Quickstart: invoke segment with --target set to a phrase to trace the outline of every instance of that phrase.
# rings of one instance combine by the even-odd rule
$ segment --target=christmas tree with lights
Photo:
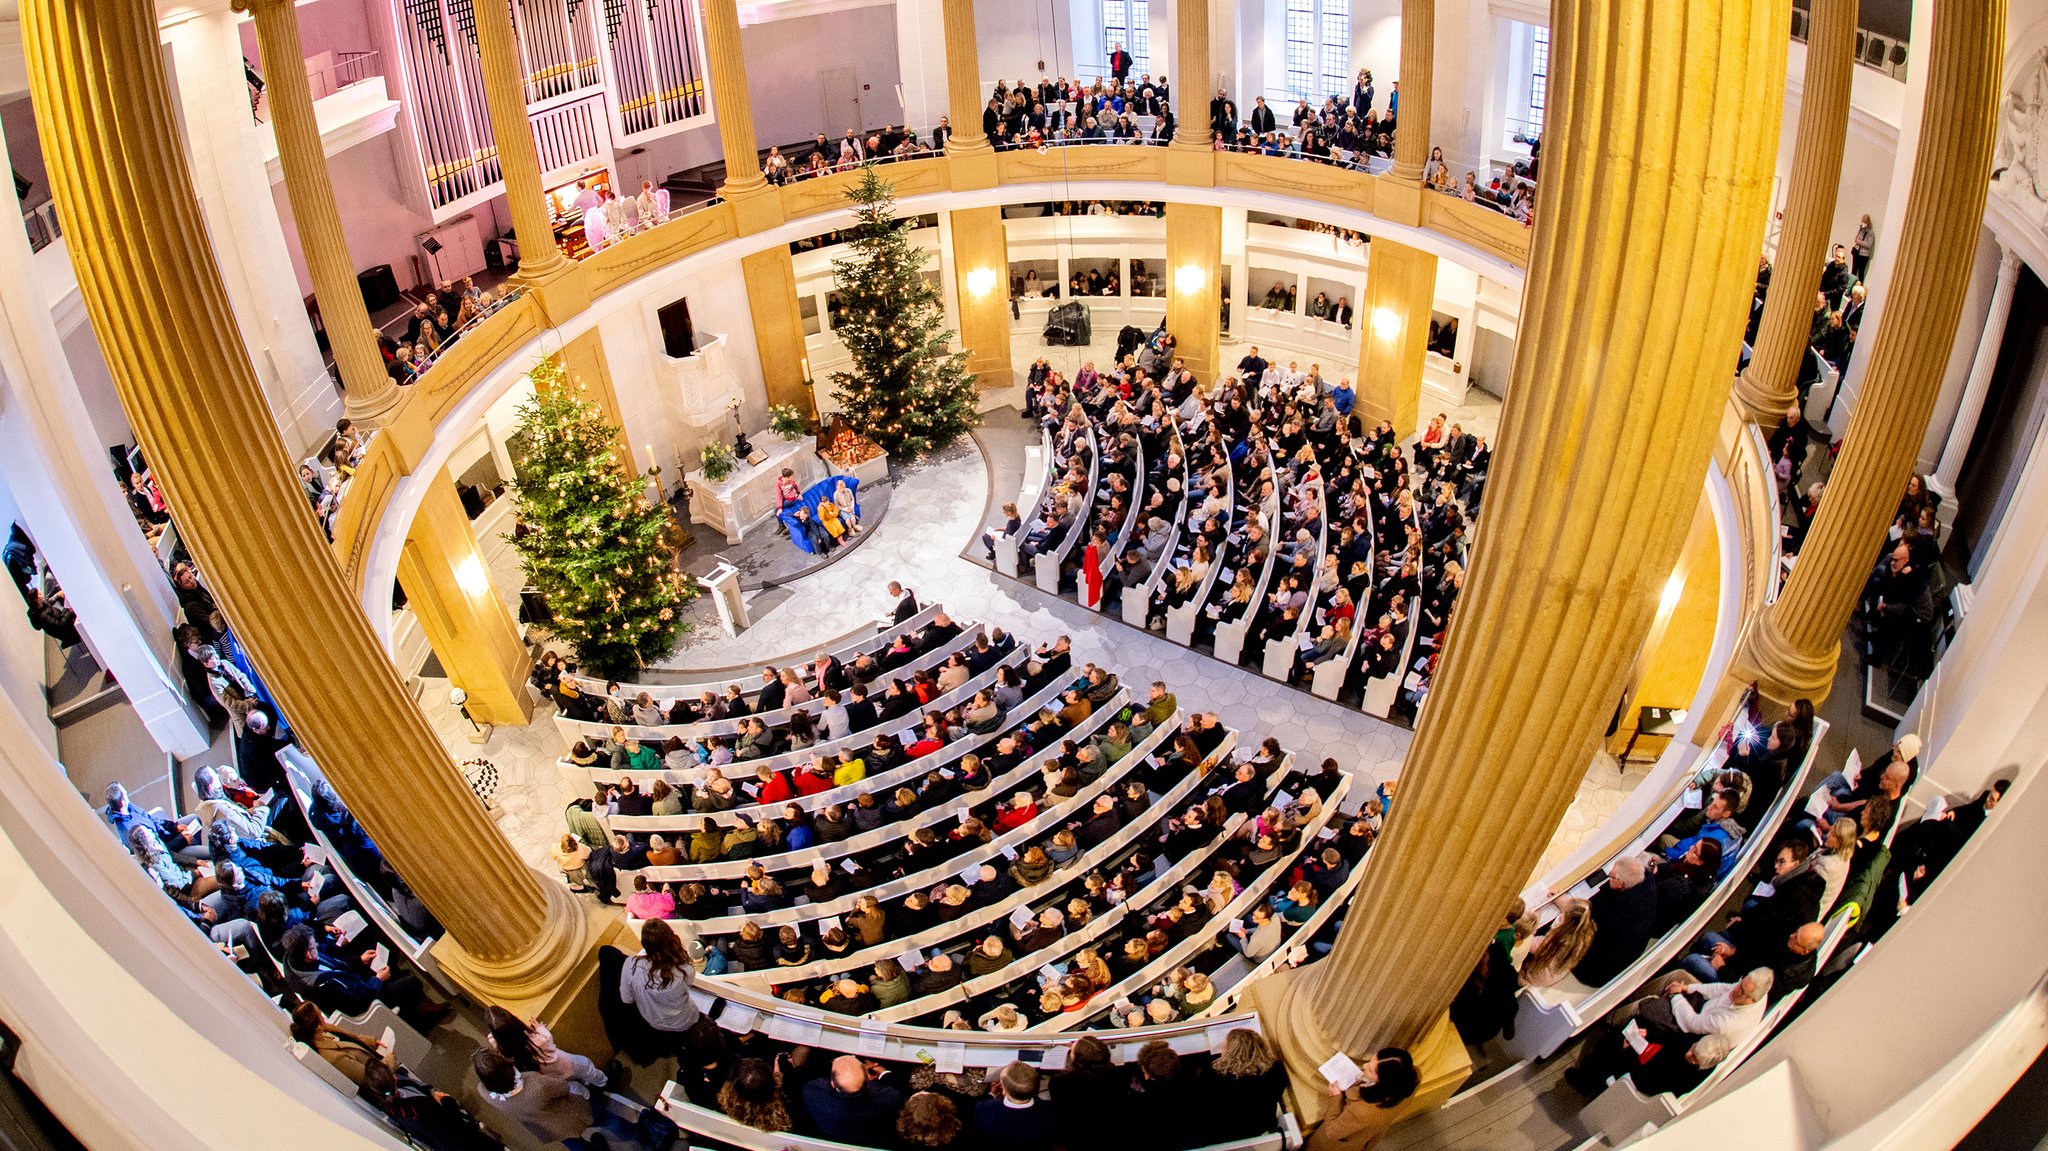
[[[557,362],[543,359],[531,372],[537,395],[521,407],[513,443],[520,528],[512,537],[527,577],[552,614],[551,632],[573,647],[586,673],[617,678],[669,653],[686,625],[682,609],[700,593],[693,580],[674,565],[678,542],[668,507],[646,499],[644,480],[622,464],[620,437]]]
[[[849,425],[901,462],[943,447],[979,422],[974,377],[965,370],[966,353],[949,349],[955,332],[944,328],[940,289],[922,274],[930,254],[908,240],[906,222],[896,215],[892,188],[870,165],[864,168],[860,182],[847,193],[857,219],[848,245],[850,254],[833,261],[835,285],[841,305],[838,335],[852,354],[852,370],[833,372],[834,394]]]

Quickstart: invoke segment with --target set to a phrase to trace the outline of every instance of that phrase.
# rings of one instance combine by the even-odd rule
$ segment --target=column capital
[[[2016,279],[2019,271],[2025,264],[2024,256],[2002,237],[1993,237],[2000,250],[2000,259],[1999,276],[2003,279]]]

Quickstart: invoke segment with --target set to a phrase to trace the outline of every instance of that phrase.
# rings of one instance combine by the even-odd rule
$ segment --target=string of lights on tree
[[[853,369],[833,372],[834,393],[848,424],[899,461],[907,461],[947,445],[979,422],[974,377],[965,370],[966,352],[950,350],[955,331],[944,328],[940,290],[922,274],[929,254],[907,238],[905,221],[896,215],[893,188],[867,164],[857,185],[847,192],[858,223],[850,231],[849,254],[833,261],[835,287],[842,305],[837,333],[852,355]]]
[[[513,445],[520,528],[511,538],[528,579],[552,613],[551,631],[575,649],[578,660],[590,672],[611,677],[624,674],[668,654],[687,625],[682,610],[701,593],[694,580],[674,567],[677,540],[668,508],[646,499],[643,481],[624,461],[621,437],[558,363],[548,358],[531,369],[536,396],[521,407]]]

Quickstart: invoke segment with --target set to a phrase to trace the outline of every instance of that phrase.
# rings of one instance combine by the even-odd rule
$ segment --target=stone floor
[[[990,467],[972,440],[966,440],[938,456],[901,470],[889,516],[863,545],[836,563],[799,577],[786,587],[748,595],[754,625],[739,637],[726,636],[713,624],[700,625],[662,666],[674,670],[771,664],[855,631],[891,606],[885,585],[894,578],[912,587],[922,600],[939,600],[957,619],[989,621],[1036,645],[1062,633],[1071,637],[1077,662],[1101,662],[1135,687],[1159,678],[1171,684],[1184,707],[1216,711],[1225,723],[1260,739],[1270,734],[1311,764],[1329,756],[1374,784],[1397,775],[1413,733],[1352,709],[1277,686],[1253,672],[1230,666],[995,574],[959,557],[962,546],[980,529],[992,494]],[[473,743],[471,725],[448,705],[447,681],[428,679],[421,704],[458,759],[487,757],[499,771],[493,816],[525,859],[548,871],[546,848],[561,834],[561,808],[584,791],[554,765],[563,745],[545,705],[526,728],[496,728],[482,744]],[[1636,782],[1602,762],[1591,769],[1550,853],[1560,855],[1599,824]],[[1474,391],[1468,425],[1491,429],[1498,404]],[[986,392],[984,410],[1006,407],[1015,389]],[[1111,350],[1050,349],[1075,360]],[[493,564],[495,578],[516,578],[516,567]]]

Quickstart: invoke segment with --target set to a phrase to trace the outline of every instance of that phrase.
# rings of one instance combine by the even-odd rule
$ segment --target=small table
[[[1643,706],[1639,709],[1637,725],[1618,760],[1618,765],[1625,771],[1638,739],[1646,736],[1668,738],[1675,737],[1686,713],[1681,709]]]
[[[733,472],[717,483],[707,479],[700,468],[688,471],[685,478],[691,490],[692,520],[720,530],[730,544],[740,543],[747,532],[773,517],[777,509],[776,481],[784,467],[793,470],[800,490],[826,477],[826,469],[817,453],[815,437],[804,436],[792,442],[765,431],[748,437],[765,458],[756,465],[737,460]]]

